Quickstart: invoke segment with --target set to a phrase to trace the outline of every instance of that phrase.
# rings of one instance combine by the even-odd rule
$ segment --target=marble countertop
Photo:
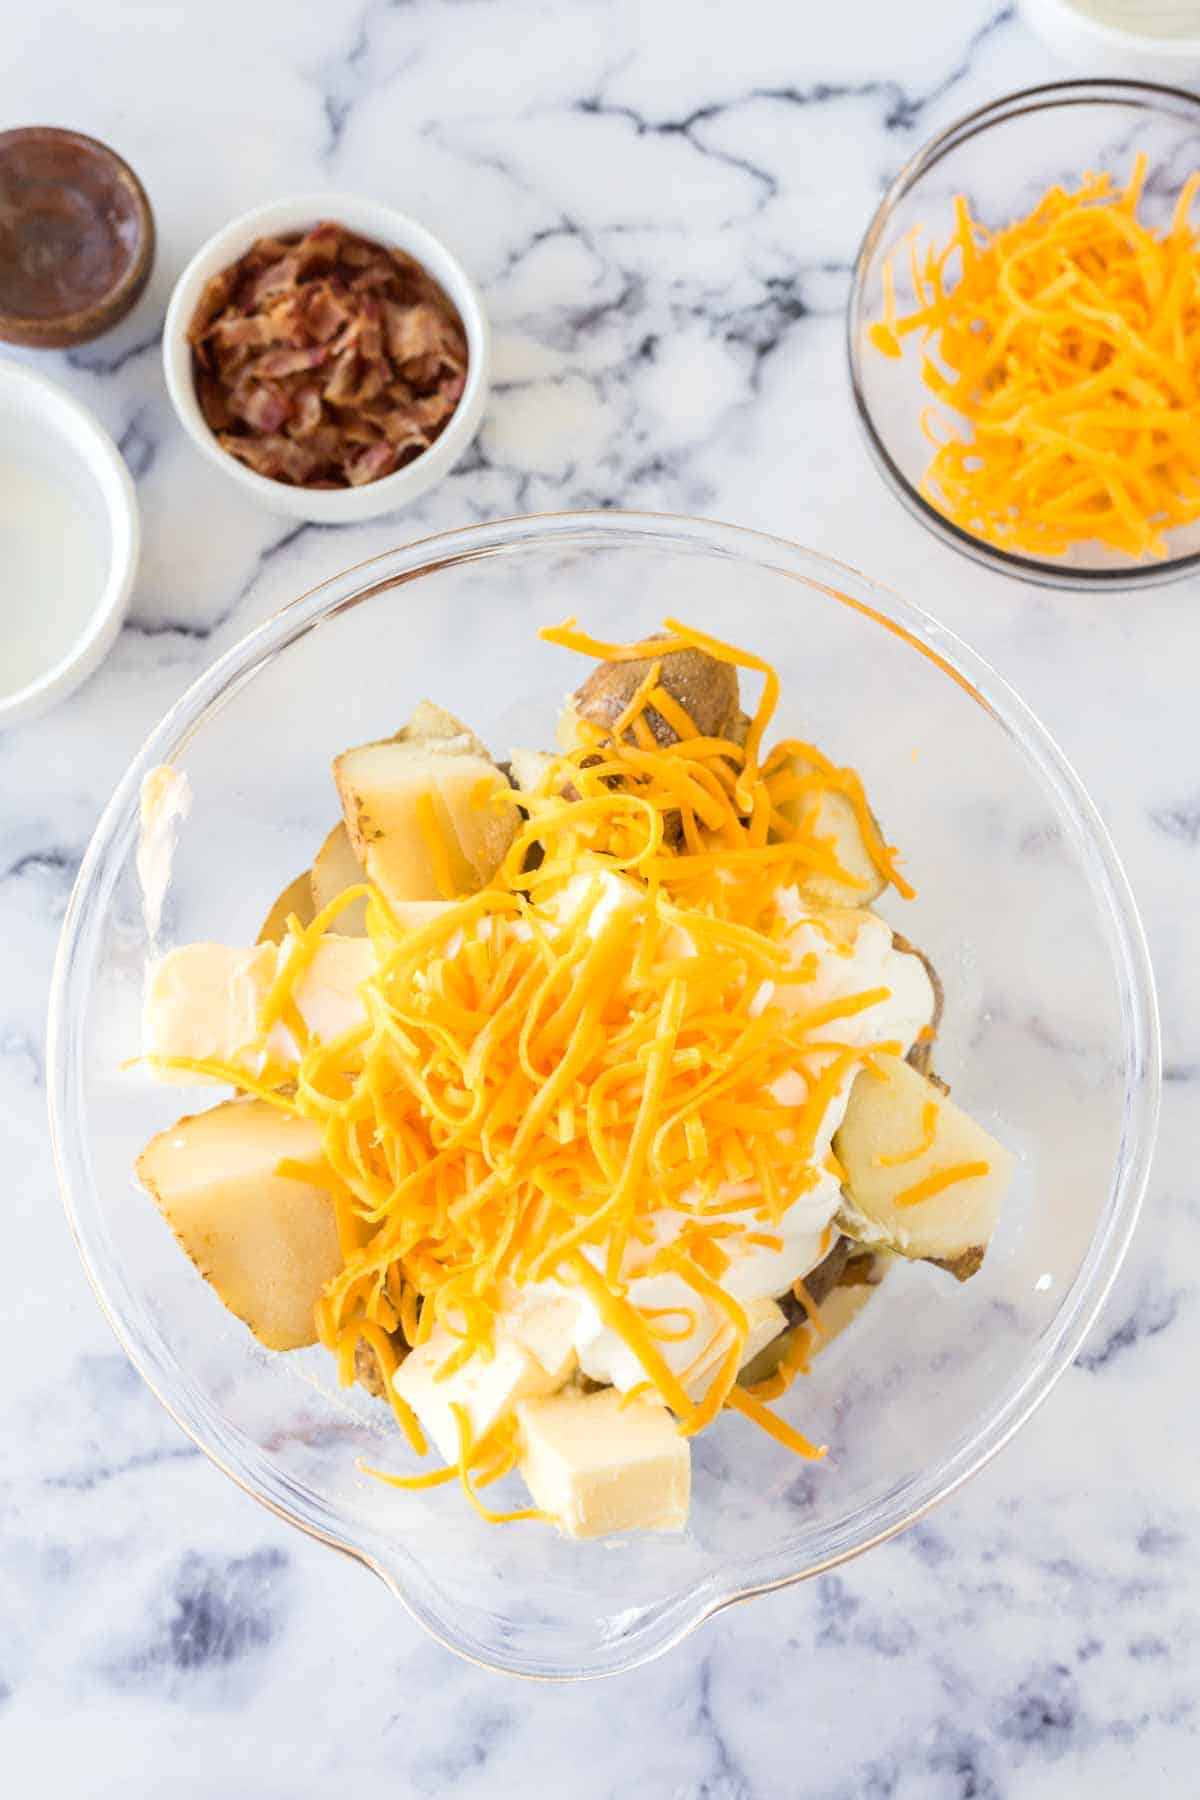
[[[835,9],[629,0],[330,0],[329,4],[92,0],[88,7],[5,9],[7,121],[68,123],[114,143],[141,172],[159,217],[160,255],[150,291],[120,331],[84,351],[38,360],[106,420],[138,481],[145,556],[127,627],[102,672],[50,718],[0,738],[0,1093],[10,1197],[0,1280],[0,1627],[0,1750],[11,1795],[309,1796],[383,1777],[399,1795],[504,1796],[529,1789],[581,1796],[963,1800],[1195,1793],[1200,1588],[1195,1410],[1181,1383],[1200,1355],[1193,1122],[1200,1071],[1200,784],[1194,752],[1200,621],[1195,580],[1127,600],[1053,596],[977,570],[935,544],[890,498],[869,466],[849,404],[840,337],[850,262],[870,206],[903,159],[934,129],[998,93],[1063,73],[1006,4],[868,0]],[[60,915],[99,807],[143,733],[210,659],[295,593],[401,538],[513,512],[599,504],[692,511],[772,529],[867,567],[962,631],[1019,688],[1075,760],[1125,855],[1151,937],[1164,1003],[1167,1075],[1163,1136],[1143,1229],[1087,1349],[1013,1446],[923,1526],[837,1573],[726,1613],[660,1663],[600,1686],[534,1687],[473,1669],[426,1640],[378,1584],[258,1509],[191,1448],[123,1359],[76,1264],[50,1170],[43,1087],[44,1002]],[[436,493],[406,514],[352,530],[297,527],[263,517],[183,440],[163,391],[157,340],[170,282],[198,242],[236,210],[319,186],[377,194],[442,229],[482,283],[496,329],[496,387],[476,452]]]

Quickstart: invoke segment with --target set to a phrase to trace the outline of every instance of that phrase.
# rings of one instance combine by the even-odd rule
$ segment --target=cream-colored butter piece
[[[148,977],[144,1017],[143,1044],[147,1057],[232,1062],[254,1074],[262,1065],[261,1048],[245,1054],[256,1038],[260,1012],[277,970],[278,947],[269,943],[247,949],[212,943],[194,943],[172,950],[152,969]],[[192,1083],[204,1078],[152,1067],[150,1071],[164,1081]]]
[[[436,1373],[459,1346],[459,1340],[439,1325],[426,1343],[413,1349],[398,1368],[393,1379],[397,1394],[409,1405],[447,1463],[456,1463],[459,1457],[458,1425],[451,1406],[460,1405],[466,1412],[472,1445],[481,1441],[523,1398],[548,1393],[557,1384],[531,1353],[513,1338],[497,1332],[494,1354],[489,1361],[477,1352],[460,1368],[439,1381]]]
[[[666,1406],[639,1399],[624,1403],[619,1392],[611,1388],[585,1394],[572,1390],[520,1402],[517,1409],[522,1448],[520,1468],[535,1504],[551,1516],[564,1535],[588,1538],[634,1529],[679,1530],[686,1525],[690,1495],[690,1448]]]
[[[260,944],[250,949],[207,943],[183,945],[169,952],[152,970],[148,979],[144,1020],[144,1050],[148,1057],[229,1062],[251,1075],[261,1072],[265,1059],[264,1048],[257,1038],[261,1009],[282,961],[295,952],[288,942]],[[326,1041],[353,1027],[365,1017],[358,989],[377,967],[372,940],[328,935],[322,939],[310,963],[297,980],[292,998],[311,1035]],[[298,1058],[296,1043],[284,1024],[274,1025],[266,1044],[275,1060],[290,1064]],[[204,1078],[154,1067],[150,1070],[163,1081],[191,1084]]]

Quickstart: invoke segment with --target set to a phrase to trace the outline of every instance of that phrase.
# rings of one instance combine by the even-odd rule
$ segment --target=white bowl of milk
[[[94,671],[113,643],[125,615],[137,567],[140,535],[134,484],[114,442],[92,415],[65,391],[19,363],[0,363],[0,728],[42,711],[74,689]]]
[[[1200,0],[1023,0],[1023,9],[1031,27],[1055,53],[1077,66],[1080,74],[1192,87],[1200,73]]]

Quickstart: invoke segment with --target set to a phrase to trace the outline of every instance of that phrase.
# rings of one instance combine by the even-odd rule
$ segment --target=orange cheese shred
[[[899,1207],[909,1207],[930,1199],[954,1185],[967,1180],[985,1177],[989,1174],[991,1165],[985,1160],[965,1162],[932,1174],[896,1196],[894,1204]]]
[[[920,1140],[910,1148],[899,1152],[879,1154],[874,1158],[878,1167],[896,1167],[918,1160],[929,1151],[933,1145],[939,1112],[939,1104],[931,1100],[925,1103],[922,1112]]]
[[[456,898],[459,893],[444,834],[438,819],[433,795],[425,790],[418,797],[416,804],[417,821],[429,855],[434,878],[443,899],[450,900]]]
[[[780,1398],[787,1392],[797,1376],[807,1372],[814,1333],[807,1321],[793,1327],[789,1332],[783,1353],[774,1371],[762,1380],[744,1387],[744,1391],[757,1400],[766,1402]]]
[[[820,1460],[827,1452],[827,1446],[817,1446],[769,1410],[769,1408],[747,1390],[739,1386],[733,1386],[725,1403],[755,1423],[770,1436],[805,1460]]]
[[[809,1323],[816,1335],[823,1338],[827,1336],[827,1329],[822,1319],[820,1310],[802,1279],[798,1278],[792,1282],[792,1295],[803,1305]]]
[[[459,1457],[456,1471],[465,1496],[479,1516],[489,1523],[506,1523],[535,1520],[545,1522],[550,1518],[542,1509],[530,1507],[501,1511],[491,1510],[480,1500],[470,1478],[473,1450],[468,1416],[464,1407],[453,1401],[450,1408],[458,1433]],[[500,1467],[490,1472],[490,1479],[496,1479],[515,1464],[517,1452],[513,1448],[500,1458]],[[486,1485],[486,1477],[478,1485]]]

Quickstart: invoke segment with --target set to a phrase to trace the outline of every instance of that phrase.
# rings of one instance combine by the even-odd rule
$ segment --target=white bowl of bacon
[[[488,325],[478,292],[460,263],[434,235],[404,214],[370,200],[339,194],[318,194],[270,203],[240,216],[206,241],[176,283],[166,315],[163,355],[167,386],[179,418],[200,451],[264,507],[277,513],[324,524],[360,522],[398,509],[432,488],[458,461],[478,429],[487,397],[490,359]]]

